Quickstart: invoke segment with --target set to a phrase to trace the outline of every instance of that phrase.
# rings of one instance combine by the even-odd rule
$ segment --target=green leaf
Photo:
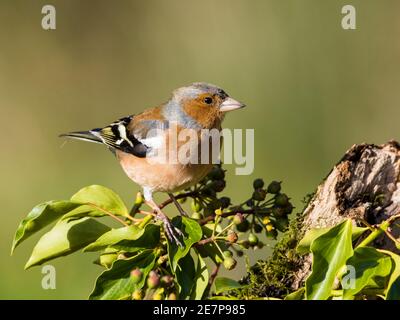
[[[223,277],[218,277],[215,281],[215,286],[216,294],[217,294],[228,291],[241,288],[243,286],[236,281],[235,280]]]
[[[309,253],[310,251],[310,247],[313,241],[330,230],[331,228],[325,227],[327,228],[317,228],[311,229],[307,231],[303,238],[300,241],[296,249],[298,253],[303,254]],[[353,226],[352,231],[352,241],[356,240],[359,237],[366,231],[370,229],[363,227],[359,227]]]
[[[291,293],[287,295],[284,299],[285,300],[304,300],[305,288],[303,287],[299,289],[298,290]]]
[[[115,215],[127,216],[129,214],[128,210],[123,202],[120,197],[116,193],[109,189],[105,187],[98,185],[91,185],[83,188],[71,197],[71,201],[76,202],[83,204],[88,204],[94,207],[94,209],[99,209],[95,211],[97,215],[106,215],[106,213],[101,214],[98,212],[104,210],[112,213]],[[77,213],[78,217],[81,213]],[[72,215],[67,216],[71,217]]]
[[[41,264],[52,259],[70,254],[84,247],[95,240],[110,229],[109,227],[91,218],[81,218],[83,219],[69,220],[59,220],[52,229],[42,236],[34,248],[30,257],[25,267],[25,269]]]
[[[196,280],[193,287],[191,295],[191,300],[201,300],[208,285],[209,278],[209,274],[207,266],[203,258],[199,255],[197,255],[198,259],[195,278]]]
[[[184,236],[183,245],[184,243],[183,249],[176,244],[168,241],[168,253],[171,266],[174,273],[178,264],[179,260],[186,256],[188,254],[191,247],[202,238],[202,230],[199,224],[194,220],[189,218],[176,216],[172,221],[172,224],[183,232]]]
[[[94,242],[85,247],[83,251],[96,251],[101,250],[109,246],[117,243],[124,240],[136,240],[142,236],[146,229],[142,229],[134,225],[130,225],[132,226],[128,226],[116,229],[112,229],[105,233]]]
[[[12,246],[11,254],[17,246],[32,235],[53,222],[59,218],[63,215],[75,209],[81,205],[70,201],[49,201],[44,203],[43,203],[36,206],[32,209],[24,220],[20,224],[15,234]]]
[[[400,300],[400,256],[390,251],[386,250],[379,250],[379,251],[388,255],[392,258],[393,264],[393,269],[391,273],[387,287],[385,299],[388,300]]]
[[[199,253],[204,258],[208,257],[213,260],[214,263],[219,264],[217,263],[222,263],[224,259],[224,257],[221,252],[218,248],[215,242],[210,242],[206,244],[198,247],[196,249]],[[211,237],[214,224],[207,224],[203,226],[202,225],[202,230],[205,237],[207,238]],[[216,241],[218,245],[221,249],[223,251],[225,251],[229,249],[226,242],[224,241]],[[218,232],[218,226],[216,231]]]
[[[97,278],[95,287],[89,298],[95,300],[104,300],[111,299],[109,300],[125,299],[129,298],[134,290],[140,289],[144,286],[148,273],[153,269],[156,259],[156,257],[152,250],[145,250],[137,255],[128,259],[118,260],[115,261],[110,269],[105,271]],[[136,268],[140,269],[143,275],[141,280],[136,285],[132,280],[129,273]]]
[[[346,219],[345,221],[334,227],[324,234],[320,236],[311,243],[311,251],[313,255],[312,271],[306,281],[306,298],[309,300],[324,300],[330,297],[334,281],[336,276],[347,260],[353,254],[352,243],[352,223],[350,219]]]
[[[160,239],[160,226],[153,224],[148,224],[145,228],[144,234],[136,240],[123,240],[111,246],[113,248],[119,251],[132,252],[130,253],[136,252],[142,249],[146,249],[154,248],[159,245]]]
[[[343,294],[343,299],[350,299],[363,289],[371,286],[373,279],[377,277],[385,277],[390,273],[392,266],[391,258],[387,255],[380,252],[376,249],[371,247],[359,247],[354,250],[354,255],[347,260],[346,265],[354,267],[355,275],[351,275],[351,268],[348,276],[355,276],[352,288],[346,288],[342,280],[342,286],[344,287]]]
[[[180,259],[178,263],[179,264],[175,274],[176,274],[177,283],[179,288],[179,299],[188,299],[195,284],[195,280],[196,274],[195,265],[193,259],[190,254]]]
[[[236,297],[232,296],[213,296],[208,299],[209,300],[240,300]]]

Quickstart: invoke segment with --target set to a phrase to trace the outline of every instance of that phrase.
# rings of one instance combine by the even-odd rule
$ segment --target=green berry
[[[147,285],[150,289],[154,289],[154,288],[158,287],[160,281],[160,277],[159,276],[153,269],[152,271],[150,271],[147,281]]]
[[[225,258],[223,263],[224,267],[228,270],[231,270],[235,268],[237,264],[237,262],[234,258],[230,257],[226,257],[228,258]]]
[[[252,233],[250,233],[248,239],[250,245],[253,246],[257,245],[258,241],[259,241],[257,236]]]
[[[288,205],[289,203],[289,199],[287,195],[282,193],[283,194],[280,194],[276,195],[275,199],[275,203],[277,206],[284,207]]]
[[[225,178],[225,174],[224,170],[220,167],[216,166],[214,166],[208,175],[209,178],[213,180],[220,180]]]
[[[238,213],[233,217],[233,221],[235,225],[239,225],[240,224],[245,220],[243,214],[239,213]]]
[[[139,268],[135,268],[137,269],[132,270],[130,274],[131,279],[134,284],[136,284],[140,282],[142,278],[143,274],[141,270]]]
[[[264,201],[266,197],[266,191],[262,189],[258,189],[253,192],[252,199],[258,201]]]
[[[271,194],[278,194],[280,192],[281,188],[281,182],[273,181],[268,185],[267,190],[267,192]]]
[[[215,192],[219,192],[223,191],[226,185],[226,182],[223,180],[217,180],[213,181],[210,185],[210,189],[211,187]]]
[[[264,183],[263,179],[255,179],[253,182],[253,188],[256,189],[262,189],[264,187]]]
[[[236,229],[240,232],[244,232],[248,231],[248,230],[250,226],[249,222],[246,220],[242,220],[244,221],[237,225],[236,224]]]
[[[232,252],[228,250],[227,250],[223,252],[225,258],[226,257],[227,258],[232,257]]]
[[[273,208],[272,209],[272,214],[276,217],[281,217],[286,215],[285,212],[285,208],[279,207],[275,207]]]

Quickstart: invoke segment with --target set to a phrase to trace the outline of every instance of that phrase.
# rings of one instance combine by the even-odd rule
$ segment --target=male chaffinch
[[[181,214],[186,215],[172,193],[182,190],[195,184],[208,174],[212,167],[211,161],[191,161],[187,163],[180,163],[176,161],[176,156],[172,162],[171,154],[167,151],[171,144],[175,141],[177,149],[188,141],[176,139],[176,135],[183,130],[187,130],[188,136],[194,133],[199,140],[193,140],[198,148],[203,141],[202,129],[214,129],[221,130],[221,123],[226,112],[244,107],[242,103],[230,98],[226,92],[217,86],[205,83],[195,83],[179,88],[174,91],[169,101],[157,107],[148,109],[141,113],[122,118],[103,128],[98,128],[87,131],[66,133],[59,136],[104,144],[115,154],[127,176],[143,188],[145,203],[151,207],[163,223],[168,239],[182,245],[177,236],[182,235],[181,231],[173,227],[169,220],[153,200],[152,196],[153,192],[166,192],[174,202]],[[201,154],[195,154],[195,157],[201,158]],[[163,161],[159,158],[164,155]],[[210,139],[205,143],[211,143]]]

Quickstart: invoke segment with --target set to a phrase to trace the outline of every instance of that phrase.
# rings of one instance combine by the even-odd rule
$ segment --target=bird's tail
[[[73,132],[61,134],[60,133],[59,137],[63,137],[80,140],[97,143],[103,143],[103,142],[99,136],[100,135],[96,135],[96,130],[90,130],[92,131],[87,131]]]

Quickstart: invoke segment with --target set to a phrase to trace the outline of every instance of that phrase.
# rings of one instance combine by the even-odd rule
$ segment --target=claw
[[[166,234],[167,237],[170,242],[176,243],[179,247],[183,248],[183,244],[182,243],[178,238],[178,236],[184,237],[184,235],[181,230],[173,226],[169,219],[163,214],[159,214],[158,213],[157,218],[163,222],[164,227]]]

